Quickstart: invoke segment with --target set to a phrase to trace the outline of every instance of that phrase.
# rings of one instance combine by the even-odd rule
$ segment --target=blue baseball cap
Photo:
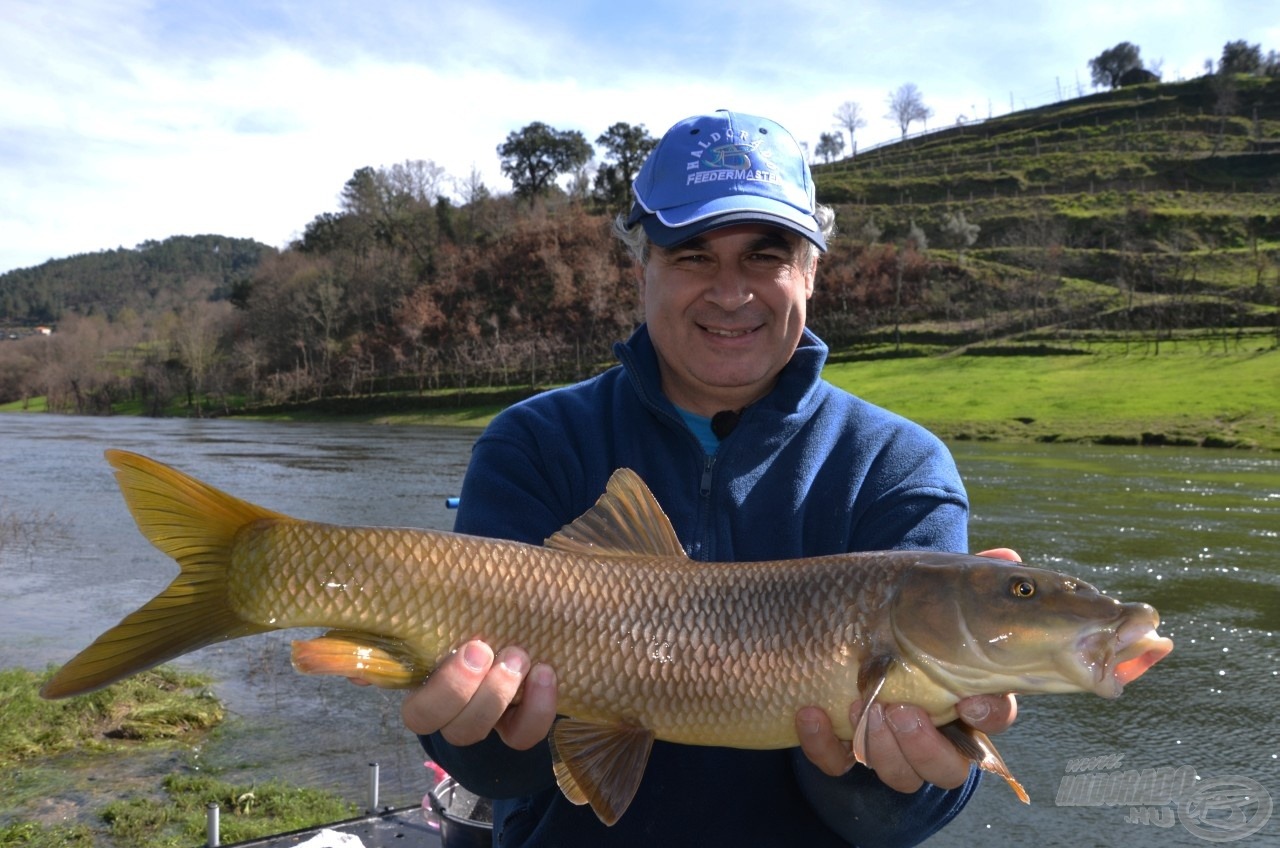
[[[775,121],[722,109],[713,114],[690,117],[669,128],[645,161],[632,185],[635,201],[628,218],[628,227],[641,222],[650,240],[661,247],[672,247],[711,230],[740,223],[762,223],[778,226],[803,236],[823,251],[828,248],[816,217],[815,187],[803,151],[792,135]]]

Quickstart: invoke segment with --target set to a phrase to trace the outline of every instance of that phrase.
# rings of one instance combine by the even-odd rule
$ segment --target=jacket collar
[[[826,344],[806,327],[801,339],[791,359],[783,369],[773,390],[754,404],[752,408],[768,409],[784,416],[798,412],[808,404],[821,381],[821,375],[829,350]],[[614,344],[614,352],[643,402],[651,408],[678,417],[675,407],[662,392],[657,353],[645,324],[641,324],[628,340]]]

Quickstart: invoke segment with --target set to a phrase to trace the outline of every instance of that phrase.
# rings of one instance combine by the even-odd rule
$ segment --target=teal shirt
[[[715,456],[719,447],[719,440],[712,430],[711,419],[688,411],[682,408],[676,407],[688,428],[697,438],[707,456]]]

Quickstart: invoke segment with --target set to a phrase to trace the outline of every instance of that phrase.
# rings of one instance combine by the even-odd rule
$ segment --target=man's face
[[[740,409],[768,393],[798,344],[805,324],[807,302],[813,292],[816,257],[802,268],[804,249],[801,237],[782,229],[763,225],[748,224],[713,230],[673,248],[652,247],[642,273],[642,297],[649,333],[658,351],[663,390],[674,405],[707,416],[726,409]]]

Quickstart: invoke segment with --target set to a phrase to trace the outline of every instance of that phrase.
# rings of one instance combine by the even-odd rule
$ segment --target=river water
[[[987,780],[962,817],[927,843],[932,848],[975,845],[1126,846],[1137,848],[1229,841],[1244,845],[1280,845],[1280,766],[1280,459],[1273,455],[1189,450],[958,443],[952,446],[973,498],[972,548],[1013,546],[1030,562],[1075,574],[1126,600],[1147,600],[1163,613],[1162,632],[1175,640],[1175,652],[1114,702],[1078,695],[1021,699],[1021,718],[995,743],[1033,800],[1024,807],[998,779]],[[107,446],[135,450],[172,464],[244,499],[311,520],[448,529],[453,521],[444,499],[458,492],[474,431],[414,427],[5,415],[0,416],[0,525],[11,528],[0,548],[0,666],[42,667],[65,660],[168,583],[176,568],[137,534],[101,453]],[[293,674],[287,657],[294,630],[226,643],[178,660],[180,666],[211,672],[233,718],[214,740],[182,760],[237,780],[278,779],[332,789],[357,802],[365,800],[367,762],[380,762],[383,804],[415,803],[427,787],[420,748],[399,722],[399,694]],[[1145,775],[1199,778],[1167,797],[1146,788],[1122,798],[1113,787]]]

